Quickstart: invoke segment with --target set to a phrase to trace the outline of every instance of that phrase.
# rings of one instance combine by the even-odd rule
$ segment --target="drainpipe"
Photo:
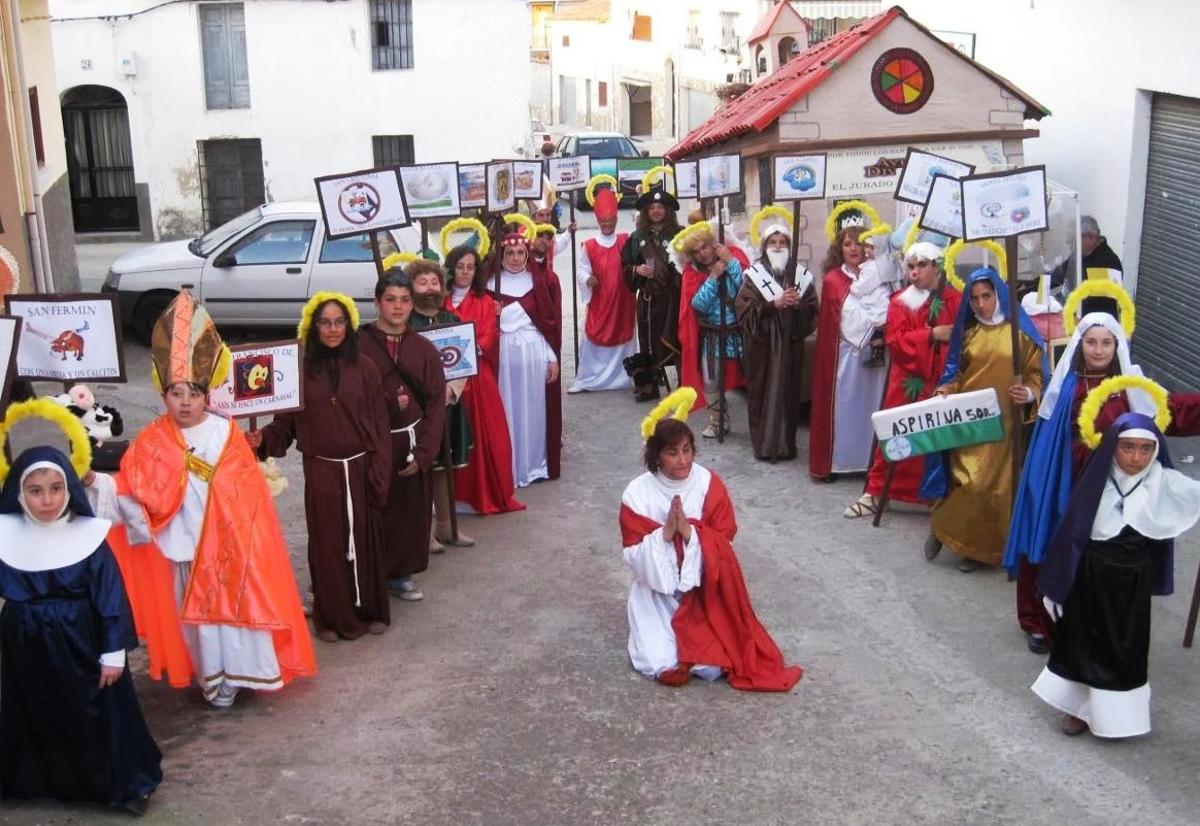
[[[16,130],[20,151],[24,155],[29,171],[28,185],[33,211],[26,214],[35,291],[43,293],[53,292],[53,280],[38,167],[36,157],[33,124],[27,96],[28,92],[20,30],[20,12],[17,0],[9,0],[11,24],[11,37],[20,105],[16,107],[22,115],[23,129]]]

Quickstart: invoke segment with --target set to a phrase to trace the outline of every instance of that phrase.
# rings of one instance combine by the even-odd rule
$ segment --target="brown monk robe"
[[[377,366],[382,376],[383,392],[390,422],[393,468],[398,471],[408,467],[410,454],[420,469],[409,477],[393,472],[387,502],[383,512],[385,569],[388,581],[398,580],[426,570],[428,566],[432,512],[432,468],[440,453],[446,407],[444,371],[437,348],[412,328],[399,335],[387,335],[374,324],[367,324],[358,332],[361,354]]]
[[[301,335],[305,342],[304,410],[277,415],[262,431],[261,455],[282,457],[294,440],[303,457],[306,520],[308,533],[308,557],[314,600],[312,619],[321,640],[355,639],[369,630],[378,634],[390,620],[389,600],[383,566],[382,509],[386,501],[392,468],[388,418],[380,374],[373,362],[357,353],[352,328],[341,347],[327,348],[313,336]]]
[[[794,459],[797,455],[796,434],[800,415],[805,341],[814,327],[818,305],[811,274],[801,266],[797,279],[788,279],[785,273],[774,273],[765,257],[744,275],[742,287],[735,298],[735,312],[742,333],[743,349],[743,369],[747,384],[747,401],[753,450],[756,458],[770,461]],[[789,296],[799,294],[798,304],[791,298],[785,300],[790,306],[782,307],[766,297],[754,280],[769,277],[774,283],[765,290],[767,295],[797,287]]]

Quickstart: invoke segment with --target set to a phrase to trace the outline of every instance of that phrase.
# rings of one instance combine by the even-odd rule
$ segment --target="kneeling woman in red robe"
[[[683,686],[693,674],[708,681],[726,675],[734,688],[759,691],[790,691],[801,678],[802,668],[785,665],[781,652],[755,616],[731,541],[737,531],[732,502],[718,475],[694,462],[695,436],[684,421],[662,417],[670,410],[685,418],[694,401],[694,390],[684,387],[669,396],[643,422],[645,472],[632,481],[624,491],[620,513],[624,559],[635,575],[628,601],[630,632],[628,649],[634,669],[667,685]]]

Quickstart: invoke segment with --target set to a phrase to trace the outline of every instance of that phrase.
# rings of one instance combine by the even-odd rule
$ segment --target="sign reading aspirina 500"
[[[1001,440],[1004,436],[1003,415],[995,390],[989,389],[940,397],[879,411],[872,415],[872,422],[884,456],[890,461],[898,461],[909,457],[976,444]]]

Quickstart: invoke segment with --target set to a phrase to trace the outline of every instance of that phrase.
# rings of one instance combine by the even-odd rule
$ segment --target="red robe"
[[[583,244],[584,254],[588,257],[592,274],[600,283],[594,288],[587,306],[585,333],[589,341],[597,345],[609,347],[625,344],[633,337],[636,312],[635,296],[626,288],[622,274],[621,252],[628,238],[628,234],[620,233],[611,247],[605,247],[592,238]]]
[[[832,473],[834,405],[836,394],[836,381],[842,311],[852,283],[839,267],[826,272],[822,282],[816,347],[814,356],[809,441],[809,475],[818,479],[828,477]]]
[[[497,297],[503,306],[513,301],[521,303],[532,322],[548,343],[559,362],[560,376],[546,386],[546,418],[547,464],[550,480],[559,478],[561,469],[562,430],[561,355],[562,333],[562,296],[560,282],[555,272],[546,262],[538,263],[530,256],[528,268],[533,277],[533,288],[518,300],[506,295]],[[499,365],[499,334],[488,357],[494,364]]]
[[[479,361],[479,374],[467,380],[462,402],[472,425],[475,445],[466,467],[455,471],[455,491],[457,499],[468,504],[480,515],[522,510],[526,507],[514,498],[515,485],[513,481],[511,443],[496,376],[496,362],[499,333],[495,302],[489,294],[478,295],[469,292],[457,307],[452,304],[452,296],[446,296],[444,307],[466,321],[474,322],[477,346],[482,355]]]
[[[701,364],[700,341],[701,337],[700,320],[692,305],[692,299],[707,278],[707,273],[700,271],[689,263],[682,272],[678,332],[681,349],[680,372],[680,383],[696,390],[697,396],[692,412],[706,408],[707,402],[704,389],[704,377]],[[725,391],[745,388],[746,382],[739,360],[726,358],[725,363]],[[730,246],[730,252],[740,263],[744,273],[750,269],[748,258],[738,249]],[[736,296],[735,292],[726,296],[731,312]],[[736,323],[728,326],[729,334],[739,333]]]
[[[729,685],[739,690],[789,692],[803,676],[802,667],[785,665],[782,654],[754,613],[738,560],[731,543],[737,529],[733,506],[726,487],[714,471],[704,502],[701,520],[690,520],[700,539],[703,569],[700,586],[685,593],[672,620],[680,664],[717,666],[728,672]],[[637,545],[650,532],[663,529],[661,524],[622,505],[620,513],[623,546]],[[676,548],[680,561],[683,556],[682,539],[676,536]]]
[[[943,286],[940,296],[942,306],[934,319],[930,319],[932,296],[915,312],[900,300],[903,290],[892,297],[887,312],[886,341],[891,359],[886,390],[881,410],[928,399],[942,374],[948,354],[946,343],[934,341],[931,334],[932,326],[953,325],[961,299],[961,293],[950,286]],[[912,503],[922,503],[918,495],[925,460],[918,456],[896,463],[888,499]],[[866,492],[878,497],[881,493],[888,463],[884,459],[880,450],[876,446],[866,485]]]

